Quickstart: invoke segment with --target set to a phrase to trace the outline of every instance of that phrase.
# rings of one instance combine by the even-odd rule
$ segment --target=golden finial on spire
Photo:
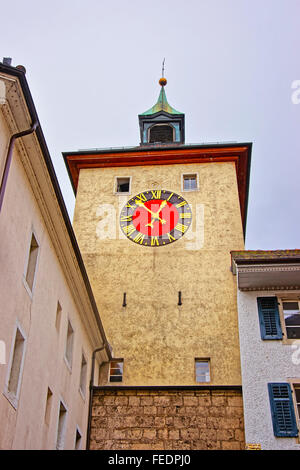
[[[162,78],[160,78],[159,83],[161,86],[165,86],[167,83],[167,81],[165,77],[164,76],[164,69],[165,57],[162,64]]]

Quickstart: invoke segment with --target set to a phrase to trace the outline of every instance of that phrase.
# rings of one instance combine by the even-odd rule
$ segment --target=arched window
[[[174,129],[172,126],[164,124],[156,124],[150,128],[149,135],[149,143],[154,143],[158,142],[162,143],[167,142],[173,142],[174,140]]]

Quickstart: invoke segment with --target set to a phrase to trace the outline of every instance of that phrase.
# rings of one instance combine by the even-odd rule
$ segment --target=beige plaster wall
[[[241,383],[235,282],[230,270],[230,250],[240,249],[244,247],[235,168],[233,163],[208,163],[203,164],[155,166],[124,168],[85,169],[80,172],[74,219],[74,228],[87,269],[108,339],[112,345],[114,356],[124,358],[124,385],[195,385],[194,358],[211,358],[211,384],[237,385]],[[119,213],[127,199],[141,192],[155,188],[169,190],[182,195],[192,207],[193,225],[183,238],[170,245],[156,248],[140,246],[123,237],[119,230]],[[114,180],[116,176],[128,176],[132,178],[131,195],[125,197],[114,194]],[[181,174],[195,172],[199,175],[199,191],[181,192]],[[127,294],[127,306],[122,308],[123,292]],[[178,291],[182,292],[182,306],[178,306]],[[103,379],[105,384],[107,377],[106,371]]]
[[[57,430],[59,401],[63,400],[68,411],[67,416],[64,448],[74,449],[76,429],[77,425],[82,434],[82,446],[85,447],[88,406],[88,385],[90,372],[92,348],[88,334],[82,323],[79,310],[68,285],[53,245],[17,152],[15,150],[9,176],[4,202],[0,216],[0,298],[0,340],[5,343],[6,355],[6,364],[0,364],[0,449],[55,449]],[[26,337],[26,345],[19,398],[16,406],[8,400],[5,389],[14,334],[17,323]],[[32,229],[40,245],[34,288],[32,293],[27,289],[24,276]],[[69,369],[64,359],[68,317],[74,329],[74,343],[72,369]],[[84,398],[79,391],[80,370],[82,350],[88,362],[87,381]],[[0,112],[0,168],[2,168],[8,136],[4,121]],[[49,423],[45,423],[45,408],[48,387],[52,390],[53,396]],[[58,300],[63,308],[59,330],[55,325],[57,304]]]

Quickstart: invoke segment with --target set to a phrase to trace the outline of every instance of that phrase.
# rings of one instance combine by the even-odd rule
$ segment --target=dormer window
[[[150,128],[149,133],[149,143],[162,143],[173,142],[174,140],[174,130],[173,126],[165,124],[156,124]]]

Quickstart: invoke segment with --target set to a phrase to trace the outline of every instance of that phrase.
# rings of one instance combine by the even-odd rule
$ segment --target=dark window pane
[[[154,125],[150,130],[150,143],[152,143],[159,142],[157,143],[166,142],[173,142],[173,129],[171,126],[167,125]]]
[[[184,189],[187,190],[197,189],[197,180],[196,175],[192,175],[190,176],[184,176]]]
[[[300,326],[300,314],[298,313],[294,313],[296,314],[286,315],[285,313],[285,322],[286,326]]]
[[[296,389],[295,387],[296,401],[296,402],[300,404],[300,389],[298,386]]]
[[[300,339],[300,327],[287,327],[287,338],[290,339]]]
[[[110,382],[122,382],[122,376],[110,376]]]
[[[286,310],[294,310],[299,311],[299,306],[297,301],[293,301],[295,302],[283,302],[283,308],[284,312]]]
[[[129,192],[130,180],[129,178],[118,178],[117,181],[117,192]]]

